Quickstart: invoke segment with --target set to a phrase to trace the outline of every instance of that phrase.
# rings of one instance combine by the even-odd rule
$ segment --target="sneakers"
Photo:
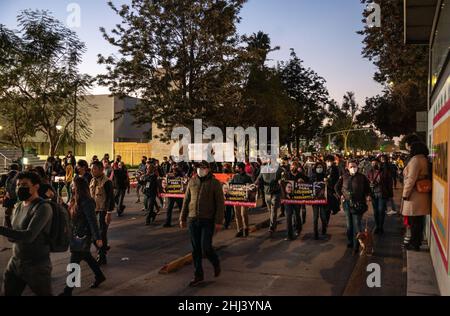
[[[391,210],[386,213],[388,216],[393,216],[398,214],[398,212],[396,211]]]
[[[193,280],[190,281],[189,286],[190,287],[195,287],[199,285],[200,283],[204,281],[204,277],[195,276]]]
[[[89,287],[92,289],[97,289],[102,283],[106,281],[106,280],[105,276],[101,276],[101,277],[95,279],[94,283]]]

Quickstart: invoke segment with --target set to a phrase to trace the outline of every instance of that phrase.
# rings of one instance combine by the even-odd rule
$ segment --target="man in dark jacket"
[[[115,199],[117,215],[118,217],[122,217],[124,212],[125,206],[123,203],[126,192],[130,193],[130,182],[128,172],[123,162],[118,162],[118,168],[113,171],[113,181],[115,193]]]
[[[218,277],[221,273],[220,261],[212,245],[214,233],[220,230],[224,221],[224,197],[222,184],[212,174],[208,163],[205,161],[198,165],[197,172],[197,176],[191,179],[187,188],[182,210],[180,217],[180,227],[183,228],[187,227],[187,221],[189,218],[189,229],[193,251],[192,252],[195,270],[195,276],[188,286],[196,286],[204,280],[204,274],[202,266],[203,253],[213,265],[215,277]]]
[[[347,220],[347,228],[348,248],[353,248],[354,254],[358,254],[359,243],[356,238],[357,234],[362,231],[362,219],[363,215],[368,209],[366,200],[370,193],[370,186],[367,177],[358,172],[358,165],[356,161],[350,161],[348,166],[349,168],[349,173],[344,173],[336,185],[335,190],[340,197],[344,200],[343,205]]]
[[[277,226],[277,212],[280,207],[281,203],[281,186],[280,184],[282,176],[282,170],[278,165],[278,168],[275,168],[270,159],[266,159],[264,166],[261,168],[261,172],[256,182],[260,186],[263,188],[264,193],[265,197],[265,201],[270,214],[270,226],[269,233],[271,237],[276,230]]]
[[[249,208],[244,206],[234,206],[238,234],[236,236],[237,238],[244,237],[248,237],[249,233],[249,221],[248,212]],[[230,182],[230,184],[241,185],[253,184],[252,178],[246,173],[245,168],[245,163],[238,163],[237,170],[238,172],[233,178]]]
[[[155,170],[154,166],[149,161],[147,164],[147,169],[146,173],[144,177],[142,177],[144,198],[144,206],[147,213],[146,221],[145,225],[148,226],[155,220],[157,214],[154,210],[156,205],[156,200],[158,192],[158,177]]]
[[[340,204],[339,200],[336,196],[336,193],[334,189],[339,180],[340,176],[339,169],[336,165],[334,156],[330,155],[325,158],[326,166],[327,166],[326,175],[327,193],[328,207],[331,214],[336,215],[340,210]]]

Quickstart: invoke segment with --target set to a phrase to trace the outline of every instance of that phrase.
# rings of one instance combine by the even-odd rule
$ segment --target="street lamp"
[[[63,126],[59,125],[57,125],[56,128],[59,132],[60,131],[63,129]]]

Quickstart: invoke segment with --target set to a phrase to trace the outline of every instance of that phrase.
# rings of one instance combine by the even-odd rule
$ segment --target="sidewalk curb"
[[[159,270],[159,274],[165,274],[165,275],[176,272],[186,266],[191,264],[193,260],[192,255],[190,252],[189,254],[174,260],[165,265]],[[270,226],[270,220],[265,220],[261,222],[251,226],[249,229],[249,232],[253,233],[262,229],[266,228]],[[216,250],[220,250],[224,248],[226,248],[226,246],[221,246],[216,248]]]

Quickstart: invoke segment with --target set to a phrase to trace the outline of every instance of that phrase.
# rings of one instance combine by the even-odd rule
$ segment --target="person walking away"
[[[406,217],[411,229],[411,237],[409,243],[406,247],[407,250],[420,251],[423,240],[423,233],[425,222],[425,217],[431,214],[431,191],[423,188],[421,184],[425,181],[426,186],[431,187],[431,171],[430,164],[427,158],[430,154],[426,144],[419,142],[412,144],[410,148],[410,159],[403,173],[404,179],[402,215]]]
[[[118,163],[118,168],[113,171],[113,181],[115,193],[115,199],[117,215],[118,217],[122,217],[125,209],[124,199],[126,192],[130,193],[130,182],[128,173],[122,161]]]
[[[303,222],[300,215],[300,205],[292,204],[286,204],[285,207],[286,216],[287,234],[286,241],[293,241],[296,237],[300,236],[303,226]],[[296,183],[309,183],[309,178],[301,172],[299,170],[299,163],[294,161],[290,166],[290,170],[282,175],[283,180],[288,181],[293,181]]]
[[[103,164],[100,162],[94,162],[92,169],[93,177],[89,185],[91,197],[95,200],[95,211],[98,217],[98,221],[99,225],[102,242],[102,246],[98,248],[97,262],[101,265],[107,265],[107,253],[110,248],[108,244],[108,229],[111,222],[112,214],[114,210],[114,196],[113,185],[111,181],[104,173]]]
[[[248,212],[249,208],[245,206],[234,206],[235,215],[236,219],[237,231],[236,238],[247,237],[249,236],[249,219]],[[253,183],[252,178],[247,174],[245,169],[246,167],[245,163],[240,162],[237,166],[237,174],[231,179],[230,184],[235,185],[247,185]]]
[[[180,211],[181,211],[183,203],[183,199],[181,198],[168,198],[168,205],[167,212],[166,221],[163,227],[168,228],[172,227],[172,219],[173,209],[175,205],[176,204]],[[175,162],[172,166],[172,168],[168,174],[169,177],[184,178],[184,173],[179,169],[177,164]]]
[[[84,260],[93,272],[95,276],[95,280],[90,287],[93,289],[98,288],[106,279],[100,268],[99,263],[92,257],[91,250],[92,241],[95,241],[96,246],[100,248],[104,245],[101,236],[96,217],[96,204],[95,200],[91,198],[89,185],[83,179],[79,178],[74,181],[73,189],[74,193],[69,206],[69,212],[71,216],[72,224],[72,235],[70,245],[70,250],[71,254],[70,261],[71,264],[79,264]],[[59,296],[71,296],[74,288],[66,285],[63,293]]]
[[[221,267],[219,258],[213,247],[213,237],[214,233],[220,231],[224,220],[224,197],[222,184],[212,175],[208,162],[204,161],[198,165],[197,171],[197,175],[190,180],[187,189],[180,217],[180,228],[186,228],[189,224],[189,231],[191,239],[193,260],[195,270],[194,279],[190,282],[189,286],[194,287],[204,281],[204,273],[202,265],[203,253],[214,266],[214,276],[219,277],[221,273]]]
[[[264,165],[261,170],[259,177],[261,181],[257,180],[256,182],[263,187],[265,197],[265,201],[270,215],[270,223],[269,234],[271,237],[275,233],[277,226],[277,213],[281,203],[281,187],[280,183],[282,175],[281,168],[273,168],[270,158],[266,160]]]
[[[313,216],[314,236],[315,240],[319,240],[319,230],[318,226],[319,216],[321,221],[322,227],[321,234],[326,237],[330,216],[330,210],[328,205],[313,205]],[[317,182],[326,182],[326,172],[325,174],[326,166],[322,162],[318,162],[315,166],[313,174],[310,182],[313,184]]]
[[[21,296],[26,286],[30,288],[32,292],[39,296],[52,296],[51,276],[52,268],[52,264],[50,258],[50,244],[48,240],[50,232],[53,214],[52,207],[47,203],[43,203],[38,194],[40,178],[36,173],[30,172],[22,172],[17,175],[17,197],[20,202],[16,206],[12,216],[10,226],[0,226],[0,235],[8,238],[13,244],[12,256],[9,261],[4,273],[3,282],[3,287],[5,296]]]
[[[156,198],[158,194],[158,178],[155,171],[154,167],[151,163],[147,163],[147,168],[146,175],[142,179],[144,187],[143,191],[144,195],[144,206],[147,214],[146,219],[145,225],[148,226],[155,221],[157,213],[155,211]]]
[[[356,238],[357,234],[362,231],[362,219],[364,214],[368,209],[366,200],[371,193],[369,181],[366,176],[358,172],[358,165],[356,161],[351,160],[348,165],[349,169],[349,172],[344,174],[339,180],[335,188],[336,192],[342,199],[347,222],[347,228],[348,248],[353,248],[353,254],[355,255],[358,253],[359,243]]]

